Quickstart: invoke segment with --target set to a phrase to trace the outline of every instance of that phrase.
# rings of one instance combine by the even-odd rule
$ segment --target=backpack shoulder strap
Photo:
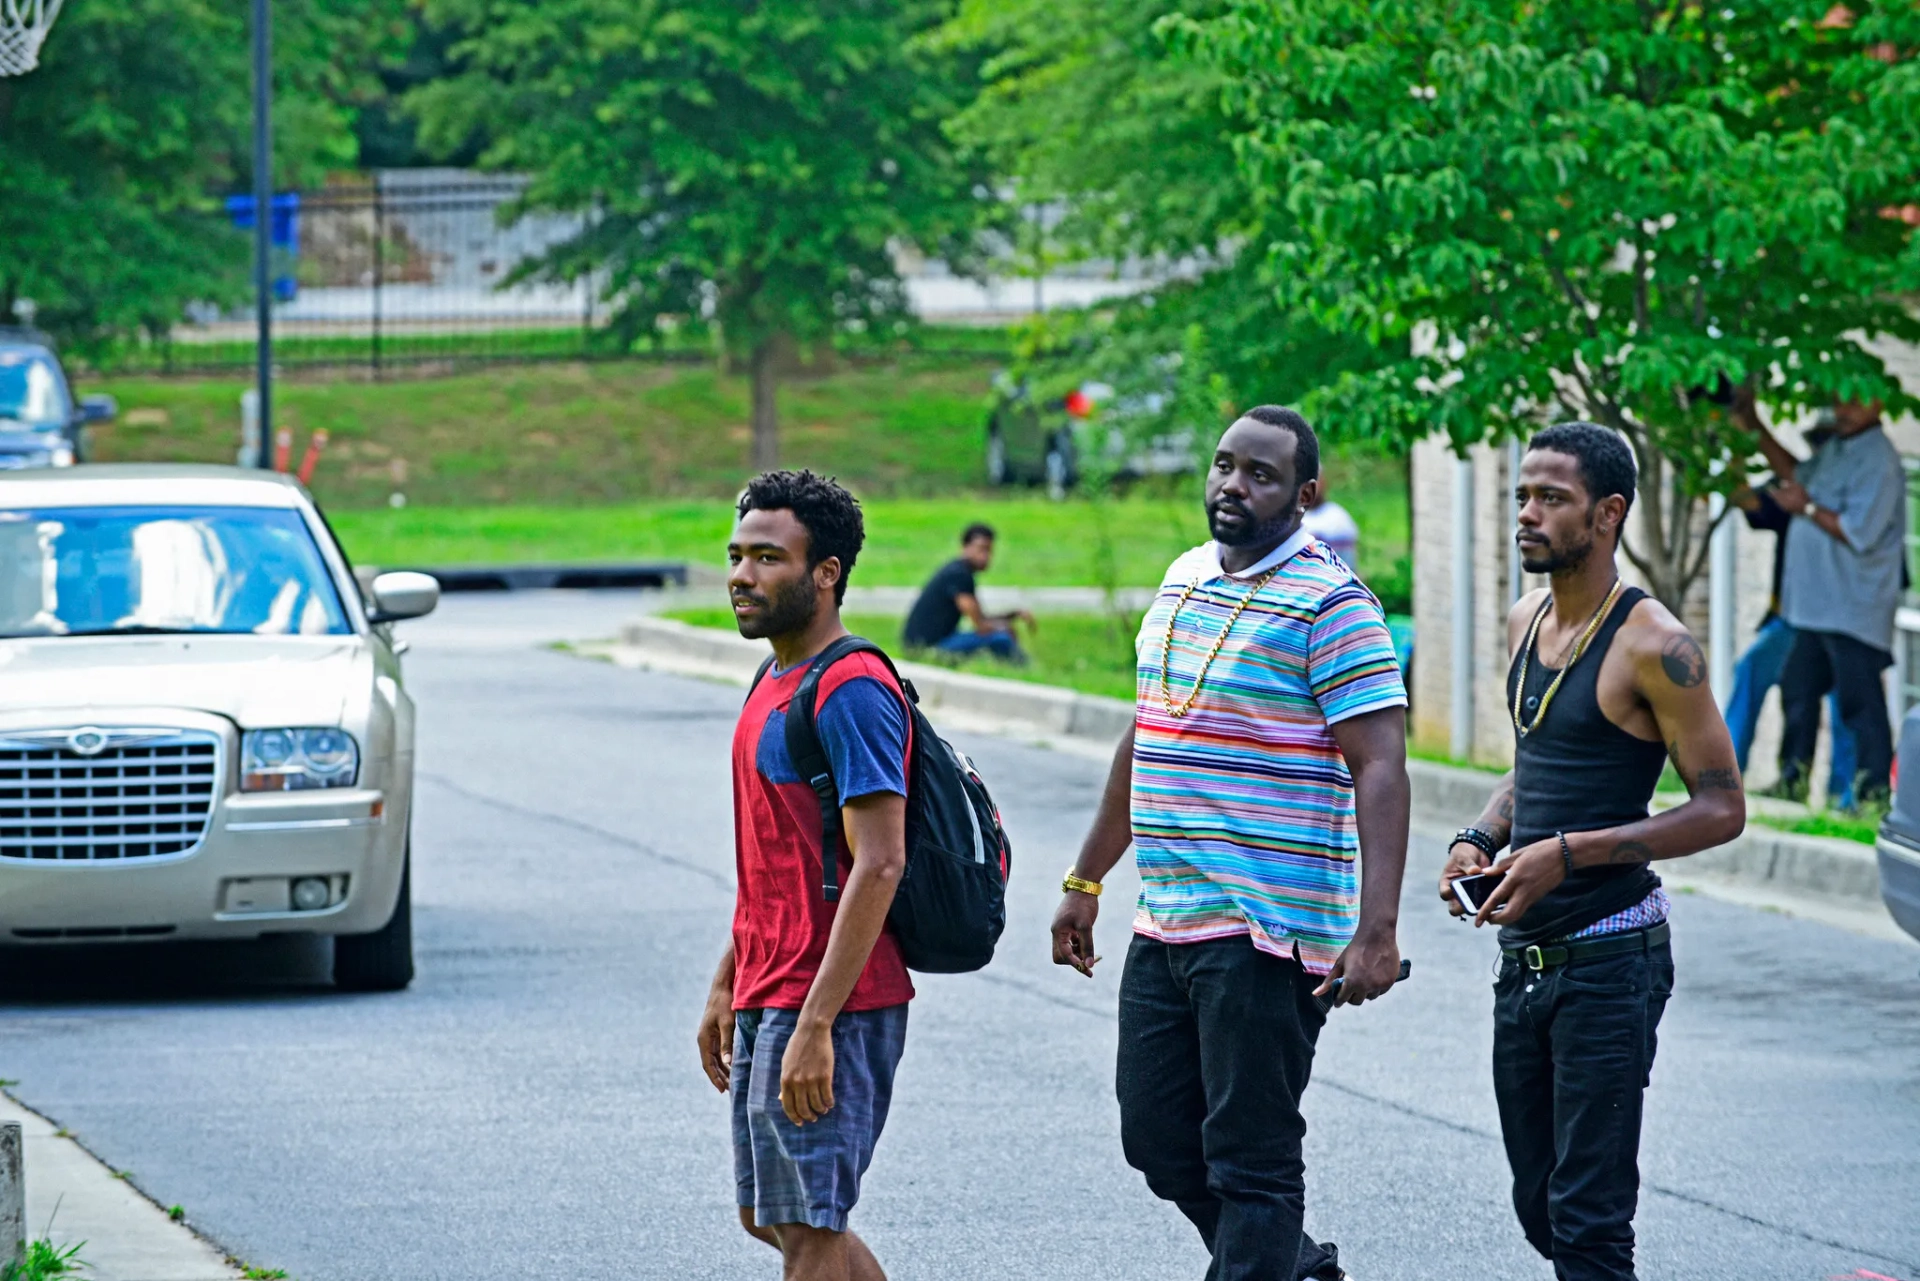
[[[747,698],[750,699],[760,684],[772,669],[775,663],[775,657],[769,654],[763,661],[750,682]]]
[[[837,639],[811,660],[787,709],[785,724],[785,742],[790,759],[800,777],[812,787],[819,803],[823,845],[822,897],[829,902],[837,901],[839,893],[837,860],[841,825],[839,796],[831,771],[831,763],[820,739],[816,722],[819,683],[828,670],[841,659],[857,653],[874,653],[892,670],[891,662],[879,647],[867,639],[851,635]]]

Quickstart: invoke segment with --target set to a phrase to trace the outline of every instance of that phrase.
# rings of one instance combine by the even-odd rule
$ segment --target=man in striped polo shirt
[[[1139,630],[1135,727],[1120,742],[1096,820],[1068,877],[1052,929],[1054,962],[1091,974],[1100,881],[1133,843],[1143,884],[1121,987],[1117,1082],[1125,1154],[1157,1196],[1175,1203],[1197,1227],[1213,1258],[1209,1281],[1338,1281],[1336,1251],[1305,1236],[1302,1098],[1328,1002],[1354,1005],[1385,993],[1398,977],[1397,912],[1409,824],[1403,686],[1382,608],[1349,568],[1300,527],[1319,478],[1318,440],[1309,424],[1291,409],[1262,405],[1231,424],[1215,450],[1204,493],[1212,540],[1175,560]]]

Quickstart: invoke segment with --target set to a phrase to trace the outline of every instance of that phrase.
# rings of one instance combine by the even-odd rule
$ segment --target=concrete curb
[[[1849,841],[1792,834],[1752,822],[1744,834],[1731,843],[1662,869],[1663,878],[1713,891],[1724,888],[1743,899],[1765,900],[1790,911],[1814,898],[1841,912],[1866,912],[1876,921],[1883,916],[1876,856],[1872,846]],[[988,677],[920,664],[901,663],[901,672],[913,681],[929,714],[974,728],[1000,729],[1104,755],[1133,722],[1133,704],[1050,686]],[[627,625],[606,655],[622,664],[739,683],[748,682],[768,651],[766,645],[725,631],[648,617]],[[1432,831],[1451,831],[1477,818],[1496,780],[1491,773],[1413,759],[1409,761],[1414,825]],[[1889,937],[1903,937],[1888,919]]]
[[[79,1253],[89,1266],[81,1275],[93,1281],[239,1281],[243,1274],[221,1251],[167,1213],[48,1120],[0,1092],[0,1120],[17,1121],[23,1126],[28,1232],[31,1237],[48,1236],[59,1248],[84,1243]]]
[[[1674,876],[1685,882],[1720,883],[1751,888],[1769,887],[1793,895],[1810,895],[1878,908],[1881,903],[1877,859],[1872,846],[1857,842],[1789,833],[1750,820],[1743,834],[1730,843],[1660,868],[1663,877]],[[1462,826],[1479,816],[1496,778],[1489,773],[1417,760],[1409,762],[1415,819],[1423,825]]]
[[[1108,752],[1133,721],[1133,706],[1121,700],[1092,696],[1053,686],[981,676],[926,664],[900,662],[902,675],[912,680],[929,715],[954,714],[968,722],[993,722],[1030,736],[1077,738]],[[713,628],[703,628],[668,619],[643,618],[626,625],[608,655],[623,664],[739,683],[748,682],[769,652],[766,644]]]

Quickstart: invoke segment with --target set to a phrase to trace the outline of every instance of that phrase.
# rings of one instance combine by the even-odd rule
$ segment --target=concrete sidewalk
[[[78,1257],[88,1265],[80,1275],[90,1281],[237,1281],[245,1274],[218,1250],[141,1193],[48,1120],[0,1092],[0,1121],[18,1121],[23,1131],[27,1226],[29,1238],[48,1237],[57,1248],[80,1246]]]

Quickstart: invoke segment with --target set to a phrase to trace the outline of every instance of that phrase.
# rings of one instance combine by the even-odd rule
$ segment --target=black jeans
[[[1639,1184],[1637,1161],[1643,1098],[1656,1050],[1656,1030],[1674,983],[1670,945],[1663,942],[1649,951],[1621,953],[1534,973],[1517,960],[1504,959],[1495,988],[1494,1080],[1506,1150],[1513,1175],[1513,1202],[1528,1242],[1554,1265],[1558,1281],[1633,1281],[1634,1220]]]
[[[1125,1157],[1157,1197],[1175,1203],[1197,1227],[1212,1257],[1207,1281],[1280,1281],[1339,1276],[1336,1255],[1304,1235],[1303,1096],[1324,1015],[1311,992],[1319,983],[1296,962],[1257,951],[1247,936],[1172,946],[1135,935],[1121,983],[1117,1083]]]
[[[1785,660],[1780,681],[1784,727],[1779,760],[1782,781],[1810,779],[1819,730],[1821,702],[1830,690],[1837,691],[1841,719],[1856,738],[1858,777],[1854,781],[1856,801],[1887,796],[1893,751],[1887,701],[1880,674],[1892,663],[1891,655],[1846,634],[1798,629]]]

